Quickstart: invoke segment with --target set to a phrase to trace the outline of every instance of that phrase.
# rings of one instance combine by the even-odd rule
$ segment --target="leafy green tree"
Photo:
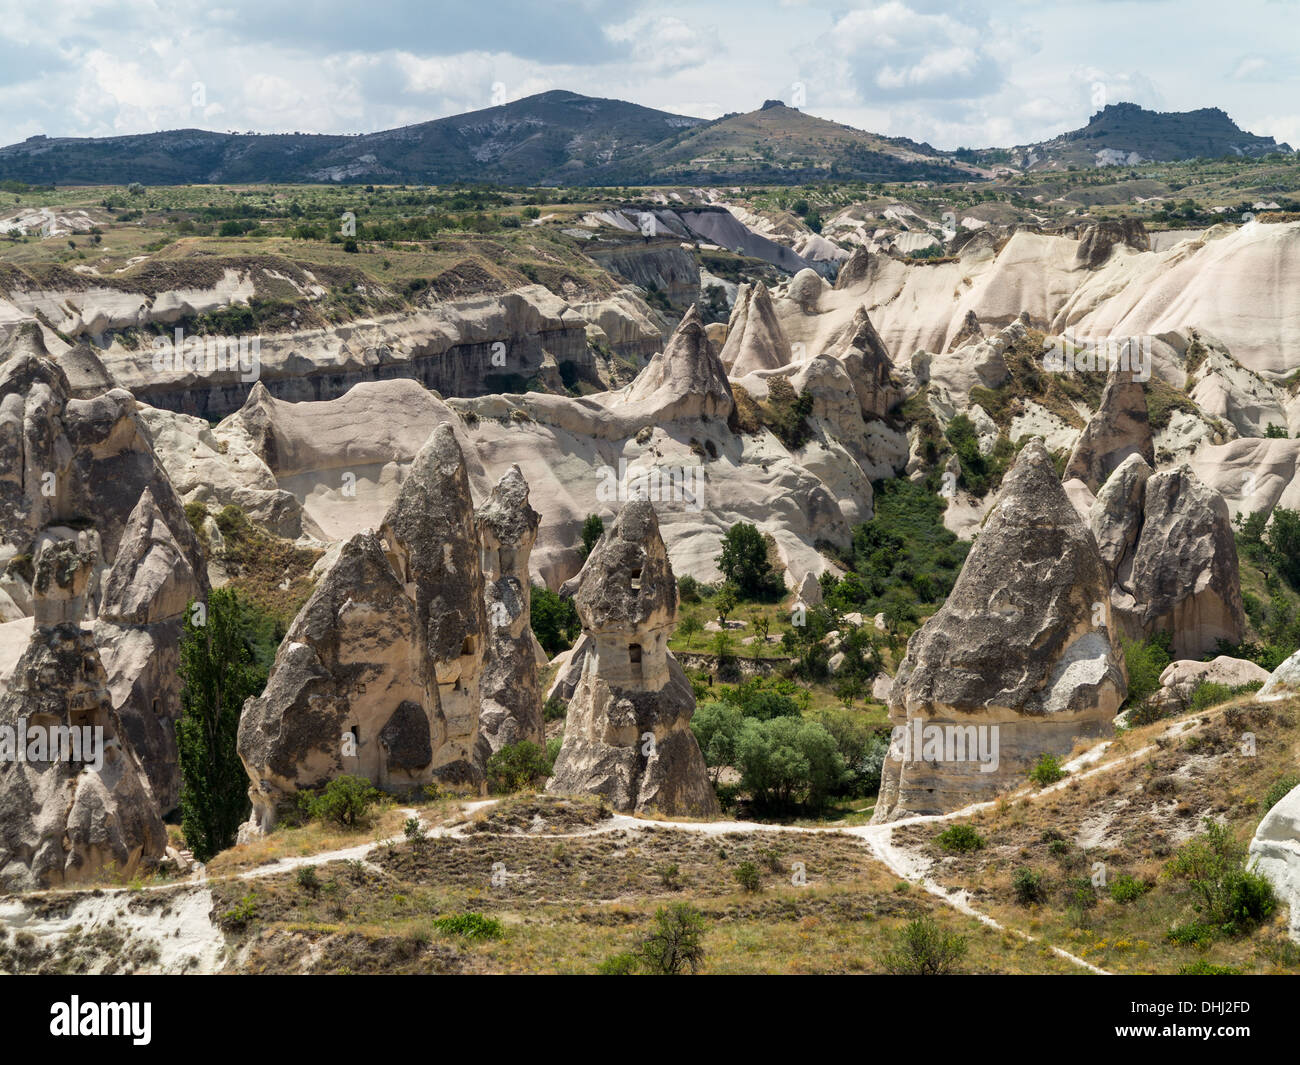
[[[725,583],[715,596],[713,602],[719,623],[725,626],[729,615],[736,608],[738,601],[737,588],[729,583]]]
[[[1300,590],[1300,511],[1275,506],[1265,536],[1273,557],[1273,564],[1279,573],[1293,589]]]
[[[742,522],[732,526],[724,536],[722,552],[717,560],[719,568],[729,582],[734,583],[742,594],[751,597],[757,597],[767,591],[771,575],[771,566],[768,560],[767,544],[756,526]]]
[[[707,766],[713,771],[713,779],[716,784],[720,769],[736,766],[736,741],[745,720],[744,714],[739,707],[725,702],[707,702],[699,705],[691,719],[690,727],[699,745]]]
[[[530,786],[539,779],[550,775],[552,766],[547,757],[547,752],[530,740],[524,740],[504,746],[488,759],[486,766],[487,780],[494,792],[514,792]]]
[[[813,809],[819,809],[840,784],[845,773],[844,761],[831,734],[818,722],[783,716],[764,721],[747,720],[738,734],[736,748],[737,766],[741,772],[742,786],[749,790],[757,805],[787,807],[801,803]]]
[[[696,614],[690,613],[683,616],[678,624],[677,633],[686,640],[686,647],[690,647],[694,637],[704,628]]]
[[[248,633],[255,625],[256,609],[242,600],[234,589],[212,590],[205,605],[192,602],[186,612],[180,646],[181,716],[177,724],[177,747],[182,781],[180,794],[181,820],[186,843],[198,860],[205,862],[234,843],[239,826],[249,814],[248,779],[237,751],[238,724],[245,700],[262,692],[267,672],[257,666]]]
[[[680,902],[658,910],[655,915],[653,929],[645,938],[635,952],[644,970],[655,975],[675,975],[698,972],[703,963],[705,953],[703,943],[706,927],[703,916],[689,904]]]
[[[531,590],[531,626],[535,635],[545,651],[552,656],[570,648],[581,632],[581,622],[572,600],[564,598],[544,586],[534,585]]]
[[[589,514],[584,521],[581,532],[582,546],[581,553],[584,560],[588,557],[604,533],[604,521],[598,514]]]

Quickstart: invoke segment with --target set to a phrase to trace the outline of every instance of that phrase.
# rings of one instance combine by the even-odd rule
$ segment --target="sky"
[[[258,132],[366,133],[473,110],[555,88],[608,97],[705,118],[758,108],[765,99],[781,99],[815,115],[887,135],[913,137],[943,149],[1028,144],[1080,126],[1103,104],[1128,101],[1168,112],[1220,106],[1243,128],[1300,147],[1300,0],[1237,0],[1230,5],[1192,0],[955,0],[860,0],[698,0],[689,4],[603,0],[479,0],[471,3],[407,0],[0,0],[0,145],[32,136],[102,136],[191,127]]]

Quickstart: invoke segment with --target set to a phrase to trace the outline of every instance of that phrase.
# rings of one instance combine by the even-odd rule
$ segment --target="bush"
[[[596,972],[600,975],[635,975],[640,967],[640,960],[636,953],[628,951],[612,955],[598,964]]]
[[[653,929],[642,941],[635,953],[641,967],[652,975],[675,975],[698,972],[703,963],[705,953],[703,943],[706,928],[703,916],[689,904],[679,902],[658,910],[655,915]]]
[[[499,939],[502,933],[502,926],[497,918],[489,918],[478,912],[469,912],[435,919],[432,923],[434,928],[446,934],[457,935],[470,940],[480,940]]]
[[[1043,753],[1029,774],[1029,779],[1040,787],[1045,787],[1057,782],[1067,775],[1058,757],[1049,753]]]
[[[738,866],[734,874],[736,880],[743,890],[749,893],[754,893],[760,890],[761,884],[761,877],[757,867],[752,861],[745,861]]]
[[[348,827],[354,826],[364,818],[370,808],[381,796],[369,781],[359,776],[344,775],[331,780],[318,794],[305,793],[300,799],[308,816],[315,820],[330,821]]]
[[[405,820],[403,828],[405,838],[410,842],[414,844],[423,843],[426,837],[424,829],[418,817],[410,817]]]
[[[985,841],[970,824],[955,824],[937,835],[936,841],[943,850],[958,853],[971,852],[985,847]]]
[[[1289,773],[1280,778],[1271,785],[1265,795],[1263,803],[1263,809],[1266,813],[1291,791],[1300,785],[1300,775]]]
[[[1046,901],[1047,892],[1042,875],[1026,867],[1022,867],[1014,874],[1012,884],[1017,902],[1023,906],[1028,906]]]
[[[1108,887],[1108,892],[1112,900],[1121,904],[1125,904],[1135,901],[1149,890],[1148,884],[1128,874],[1123,874],[1111,881]]]
[[[944,931],[932,918],[927,916],[908,923],[898,935],[894,949],[884,955],[882,962],[887,972],[897,975],[946,975],[954,973],[968,950],[966,939],[957,933]]]
[[[1151,699],[1160,689],[1159,676],[1170,663],[1171,634],[1167,632],[1156,633],[1150,640],[1131,640],[1121,638],[1129,680],[1128,693],[1125,706],[1137,710],[1148,710],[1143,720],[1138,720],[1135,713],[1133,720],[1137,724],[1151,723],[1144,719],[1152,714]]]
[[[1238,934],[1268,918],[1276,908],[1277,902],[1272,886],[1261,876],[1246,867],[1248,847],[1235,839],[1228,828],[1207,817],[1203,822],[1203,831],[1184,845],[1166,867],[1168,875],[1186,882],[1194,896],[1196,908],[1215,931],[1230,935]]]
[[[543,718],[544,722],[550,722],[564,719],[567,715],[567,704],[557,696],[552,696],[546,700],[543,706]]]
[[[303,865],[297,870],[296,879],[298,886],[313,893],[319,890],[321,884],[315,867],[310,865]]]
[[[493,791],[509,793],[531,786],[536,780],[550,775],[551,767],[547,760],[545,751],[532,741],[523,740],[513,744],[505,745],[488,759],[486,769],[488,784]]]
[[[1232,975],[1242,975],[1242,970],[1232,966],[1213,964],[1204,959],[1198,959],[1197,961],[1180,967],[1177,975],[1207,975],[1211,976]]]
[[[787,378],[778,376],[767,379],[769,392],[767,401],[759,406],[763,422],[790,452],[798,451],[812,439],[813,433],[807,419],[812,412],[814,400],[812,394],[805,390],[797,394]]]

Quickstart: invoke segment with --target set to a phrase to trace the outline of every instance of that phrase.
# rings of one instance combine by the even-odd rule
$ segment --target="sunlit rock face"
[[[423,653],[433,663],[446,730],[445,740],[434,752],[435,775],[450,781],[477,782],[480,776],[475,761],[480,705],[480,690],[488,632],[479,536],[465,460],[450,423],[440,424],[416,457],[396,499],[379,529],[393,566],[414,604]]]
[[[1127,689],[1123,659],[1109,601],[1110,578],[1091,534],[1063,489],[1046,448],[1036,439],[1023,449],[945,604],[912,637],[888,698],[897,740],[885,764],[875,821],[890,821],[907,815],[943,813],[989,797],[1021,780],[1042,754],[1068,755],[1076,738],[1107,735]],[[929,748],[927,728],[960,729],[963,748]]]

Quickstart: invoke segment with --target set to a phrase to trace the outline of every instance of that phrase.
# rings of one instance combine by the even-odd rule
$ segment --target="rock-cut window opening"
[[[639,568],[632,570],[630,583],[632,591],[639,591],[641,587],[641,578],[642,570]]]

